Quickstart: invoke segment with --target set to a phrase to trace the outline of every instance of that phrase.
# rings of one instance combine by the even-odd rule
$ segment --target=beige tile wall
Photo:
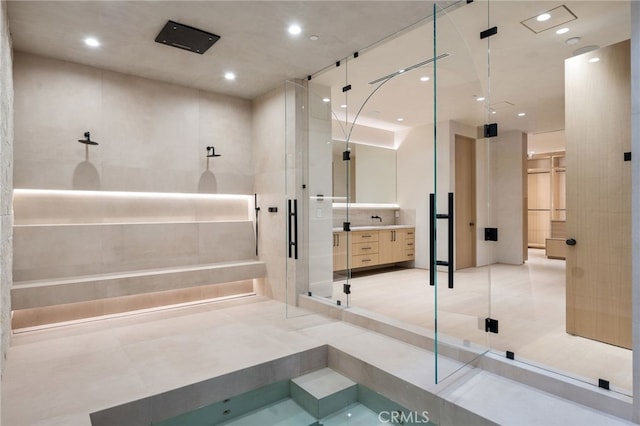
[[[252,143],[252,106],[250,101],[29,54],[16,52],[14,61],[16,97],[15,104],[15,140],[13,186],[20,189],[76,190],[65,194],[17,194],[15,198],[14,278],[17,284],[31,280],[48,280],[57,278],[255,259],[255,237],[249,198],[221,200],[203,197],[174,198],[151,193],[253,194]],[[146,192],[145,196],[105,196],[105,191]],[[98,146],[88,146],[77,142],[87,130]],[[206,146],[214,145],[221,157],[207,158]],[[102,191],[98,196],[79,194],[78,190]],[[71,314],[63,309],[52,314],[52,318]]]
[[[250,210],[251,197],[232,196],[221,198],[197,194],[192,195],[152,193],[141,193],[137,195],[130,193],[121,194],[116,192],[98,191],[39,191],[18,190],[14,192],[13,205],[16,225],[32,225],[108,223],[173,222],[253,220]]]
[[[16,188],[92,189],[127,191],[172,192],[193,192],[251,194],[253,190],[251,159],[251,105],[249,101],[57,60],[16,52],[14,64],[15,83],[15,132],[14,183]],[[86,146],[77,142],[89,130],[93,139],[99,142],[99,146]],[[206,148],[212,144],[221,157],[206,159]]]
[[[12,166],[14,133],[13,124],[13,106],[14,100],[11,45],[6,9],[6,1],[1,1],[0,6],[0,118],[0,169],[0,374],[3,370],[5,354],[9,346],[10,336],[10,292],[12,280],[12,225],[13,219],[11,201],[13,185]]]
[[[253,225],[250,221],[224,222],[141,224],[72,225],[30,226],[16,226],[14,230],[14,261],[13,272],[15,281],[26,281],[167,267],[213,263],[255,258],[255,241]]]
[[[283,118],[283,112],[285,108],[284,90],[279,88],[255,100],[253,104],[253,134],[255,138],[252,155],[254,159],[255,191],[259,194],[258,203],[261,209],[260,213],[259,234],[259,257],[267,264],[267,277],[262,286],[256,288],[259,293],[281,301],[285,301],[285,248],[286,232],[285,227],[286,211],[284,186],[285,178],[285,168],[284,145],[285,124]],[[268,212],[268,207],[276,207],[278,212],[272,213]]]

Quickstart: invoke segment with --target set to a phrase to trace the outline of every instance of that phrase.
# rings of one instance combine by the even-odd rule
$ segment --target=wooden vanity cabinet
[[[379,231],[351,231],[351,267],[356,268],[376,265],[379,264]]]
[[[349,255],[351,259],[350,266],[356,268],[388,264],[412,260],[416,257],[414,247],[415,243],[415,228],[385,229],[362,231],[350,231],[350,246]],[[333,271],[346,269],[347,253],[346,246],[347,232],[334,232],[333,255]]]
[[[338,271],[347,269],[347,237],[346,232],[333,232],[333,271]]]
[[[414,259],[414,247],[415,241],[413,228],[403,228],[399,229],[387,229],[379,231],[379,263],[383,264],[401,262]]]

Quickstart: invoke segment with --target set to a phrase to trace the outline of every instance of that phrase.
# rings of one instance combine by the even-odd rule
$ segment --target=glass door
[[[492,166],[489,162],[490,143],[484,126],[492,121],[486,102],[490,92],[487,76],[486,49],[478,50],[482,44],[478,37],[478,31],[474,31],[472,39],[466,31],[468,27],[457,20],[458,16],[469,16],[469,4],[450,6],[448,2],[436,2],[432,27],[435,62],[434,66],[433,93],[432,165],[433,172],[429,214],[431,233],[430,280],[434,293],[434,309],[436,369],[435,383],[443,381],[468,363],[487,352],[489,345],[489,333],[493,323],[491,311],[491,264],[493,257],[493,246],[487,240],[487,232],[493,228],[491,194],[489,182]],[[487,20],[477,11],[473,14],[474,28],[482,28]]]
[[[333,262],[333,246],[335,242],[332,236],[332,224],[333,218],[331,177],[332,173],[331,154],[331,104],[328,90],[317,86],[310,88],[306,81],[286,81],[285,85],[286,135],[285,147],[286,165],[286,197],[287,215],[286,238],[287,263],[286,284],[288,317],[306,312],[300,308],[305,305],[301,298],[313,296],[330,299],[333,289],[332,266]]]
[[[496,354],[595,383],[606,383],[623,393],[631,393],[631,351],[621,343],[605,343],[580,328],[602,329],[600,322],[578,321],[572,311],[601,312],[599,291],[613,282],[627,282],[630,231],[625,233],[628,204],[626,146],[614,146],[612,140],[628,141],[622,124],[597,137],[605,141],[585,151],[574,141],[593,138],[576,130],[590,127],[570,125],[576,111],[603,103],[567,96],[567,81],[577,82],[581,70],[625,70],[616,52],[611,60],[604,48],[628,39],[629,2],[574,2],[557,10],[570,13],[559,19],[539,1],[484,2],[436,2],[435,8],[425,4],[424,21],[344,59],[305,80],[286,83],[287,185],[288,225],[287,297],[290,314],[297,313],[302,299],[313,298],[347,309],[353,306],[424,328],[432,332],[437,381],[441,382],[491,348]],[[412,227],[411,258],[386,262],[387,238],[399,227]],[[598,47],[573,40],[576,21],[597,20],[606,9],[608,24],[593,34]],[[394,159],[366,174],[362,166],[372,146],[393,152]],[[590,119],[600,130],[619,120],[598,109]],[[575,290],[583,277],[593,277],[598,284],[588,296]],[[614,328],[624,336],[631,310],[624,306]],[[366,194],[381,195],[386,184],[393,181],[397,190],[392,197],[368,198]],[[615,302],[630,300],[623,285],[612,292]],[[602,86],[624,100],[624,85]],[[612,245],[607,253],[595,255],[589,249],[605,243]],[[536,18],[547,11],[553,24],[547,28]],[[394,176],[376,180],[394,164]],[[615,225],[596,244],[592,237]],[[598,197],[587,196],[597,188],[603,191]],[[606,174],[598,177],[587,172],[604,170]],[[614,117],[629,117],[623,110]],[[611,72],[593,77],[603,80]],[[584,106],[571,108],[570,101]]]
[[[489,139],[489,152],[484,164],[489,172],[490,213],[498,238],[493,243],[493,258],[491,264],[491,316],[499,321],[499,333],[490,335],[491,347],[497,354],[514,358],[514,362],[529,364],[624,394],[632,394],[631,312],[631,199],[630,162],[625,162],[624,152],[630,152],[630,125],[629,26],[630,2],[570,2],[563,5],[552,5],[542,2],[491,2],[468,5],[479,15],[487,16],[487,28],[497,27],[497,33],[483,40],[487,66],[487,106],[491,115],[488,122],[497,123],[497,134]],[[586,25],[596,28],[588,37],[581,31]]]

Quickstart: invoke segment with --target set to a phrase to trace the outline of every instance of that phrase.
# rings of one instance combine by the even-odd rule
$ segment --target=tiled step
[[[270,404],[260,409],[245,415],[223,423],[218,424],[221,426],[263,426],[267,425],[274,426],[312,426],[318,424],[316,419],[292,399],[289,398]]]
[[[293,379],[292,378],[290,386],[290,394],[293,399],[313,416],[319,419],[344,408],[357,401],[358,395],[357,384],[351,380],[329,368],[324,368]]]
[[[319,424],[323,426],[342,426],[346,425],[353,426],[385,426],[391,424],[390,417],[386,412],[380,415],[360,403],[353,403],[344,408],[321,419],[320,418]]]
[[[155,292],[188,288],[205,285],[224,283],[263,277],[265,273],[265,264],[261,261],[248,259],[242,260],[207,264],[110,273],[32,281],[14,282],[11,292],[12,298],[12,309],[28,309],[61,304],[81,302]]]

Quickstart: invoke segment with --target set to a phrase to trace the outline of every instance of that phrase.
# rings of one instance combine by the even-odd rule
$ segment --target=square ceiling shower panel
[[[169,20],[155,39],[156,42],[193,52],[194,53],[202,54],[208,50],[212,45],[220,39],[220,36],[192,27]]]
[[[565,4],[552,9],[520,22],[526,27],[533,32],[537,34],[547,30],[577,19],[577,17]],[[543,20],[539,19],[543,15],[548,15],[548,18]]]

